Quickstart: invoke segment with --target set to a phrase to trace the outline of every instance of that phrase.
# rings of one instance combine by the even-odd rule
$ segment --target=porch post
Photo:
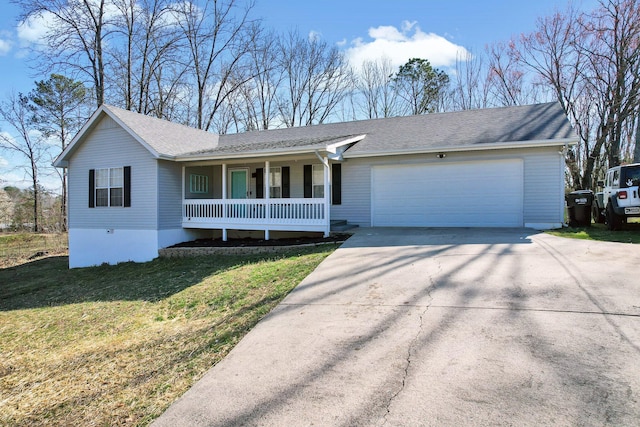
[[[269,235],[270,211],[270,162],[265,160],[264,177],[264,188],[265,210],[265,224],[266,222],[265,231],[265,240],[269,241]]]
[[[329,237],[330,233],[330,177],[329,169],[330,165],[327,157],[324,157],[323,162],[324,168],[324,198],[325,228],[324,237]]]
[[[222,218],[225,219],[227,218],[227,166],[225,162],[222,165],[222,211]],[[222,237],[223,241],[227,241],[227,229],[223,226],[222,233]]]
[[[185,212],[185,180],[186,168],[183,164],[182,169],[182,186],[181,190],[182,198],[181,204],[182,204],[181,208],[182,214],[182,218],[186,217]]]

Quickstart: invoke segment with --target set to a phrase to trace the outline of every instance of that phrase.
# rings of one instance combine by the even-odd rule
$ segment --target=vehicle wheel
[[[610,203],[607,207],[606,216],[606,220],[607,228],[610,230],[618,230],[621,228],[622,222],[622,218],[614,212],[612,207]]]
[[[592,215],[594,222],[602,224],[603,222],[604,224],[606,220],[604,215],[603,215],[602,211],[598,206],[594,204],[592,208]]]

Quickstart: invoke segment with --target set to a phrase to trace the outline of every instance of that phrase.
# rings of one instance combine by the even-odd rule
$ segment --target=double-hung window
[[[280,167],[270,167],[269,184],[269,198],[282,198],[282,175]]]
[[[312,168],[312,178],[313,198],[324,198],[324,165],[320,164],[313,164]]]
[[[112,168],[96,169],[95,174],[95,198],[97,207],[123,207],[124,189],[124,172],[122,167],[118,168]]]
[[[89,208],[100,207],[131,207],[131,166],[108,168],[93,169],[89,170]]]

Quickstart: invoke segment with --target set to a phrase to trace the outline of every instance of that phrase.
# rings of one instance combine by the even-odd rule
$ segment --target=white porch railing
[[[183,200],[183,227],[192,228],[198,228],[247,229],[252,230],[266,229],[286,231],[325,231],[328,223],[325,212],[325,199],[306,198],[298,199],[273,199],[191,199]]]

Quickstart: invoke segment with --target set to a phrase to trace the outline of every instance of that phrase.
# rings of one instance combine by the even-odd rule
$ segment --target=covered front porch
[[[336,176],[340,182],[340,163],[330,163],[328,157],[294,157],[263,161],[197,162],[185,164],[182,169],[183,187],[182,208],[182,228],[203,229],[218,229],[222,231],[222,237],[226,242],[228,230],[263,230],[265,240],[269,240],[271,231],[322,232],[328,238],[330,231],[330,209],[333,193],[335,202],[336,191],[332,191],[332,177]]]

